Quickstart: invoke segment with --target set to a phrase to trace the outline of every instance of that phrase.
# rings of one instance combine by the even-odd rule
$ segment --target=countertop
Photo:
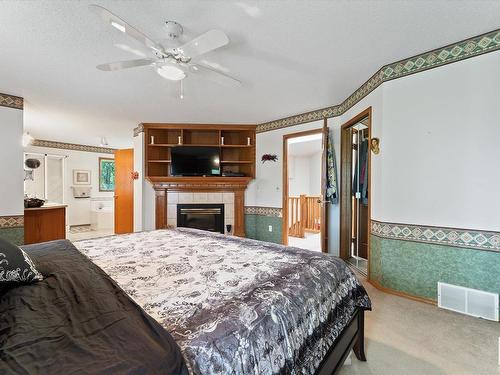
[[[25,212],[27,210],[31,211],[36,210],[47,210],[52,209],[63,208],[67,207],[67,204],[61,204],[51,203],[47,203],[40,207],[30,208],[24,208]]]

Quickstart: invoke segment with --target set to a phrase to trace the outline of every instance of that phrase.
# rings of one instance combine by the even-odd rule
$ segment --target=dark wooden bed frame
[[[334,344],[330,349],[316,373],[316,375],[333,375],[338,373],[351,350],[353,350],[358,360],[362,361],[366,361],[366,358],[364,350],[364,310],[358,308],[355,314],[354,314],[349,323],[344,329],[336,340]]]

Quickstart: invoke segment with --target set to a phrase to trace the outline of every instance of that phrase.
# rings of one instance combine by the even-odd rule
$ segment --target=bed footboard
[[[359,361],[366,361],[366,358],[364,350],[364,310],[360,309],[357,309],[350,322],[344,329],[337,339],[335,343],[325,357],[320,367],[316,373],[316,375],[333,375],[338,373],[344,362],[352,349]]]

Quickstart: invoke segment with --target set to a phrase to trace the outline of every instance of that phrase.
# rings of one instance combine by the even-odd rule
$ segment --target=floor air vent
[[[499,295],[474,289],[438,282],[438,306],[442,308],[469,315],[495,321],[499,321]]]

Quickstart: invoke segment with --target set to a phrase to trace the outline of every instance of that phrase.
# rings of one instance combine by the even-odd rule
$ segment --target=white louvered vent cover
[[[469,315],[495,321],[499,321],[499,295],[474,289],[438,282],[438,306],[442,308],[447,309]]]

